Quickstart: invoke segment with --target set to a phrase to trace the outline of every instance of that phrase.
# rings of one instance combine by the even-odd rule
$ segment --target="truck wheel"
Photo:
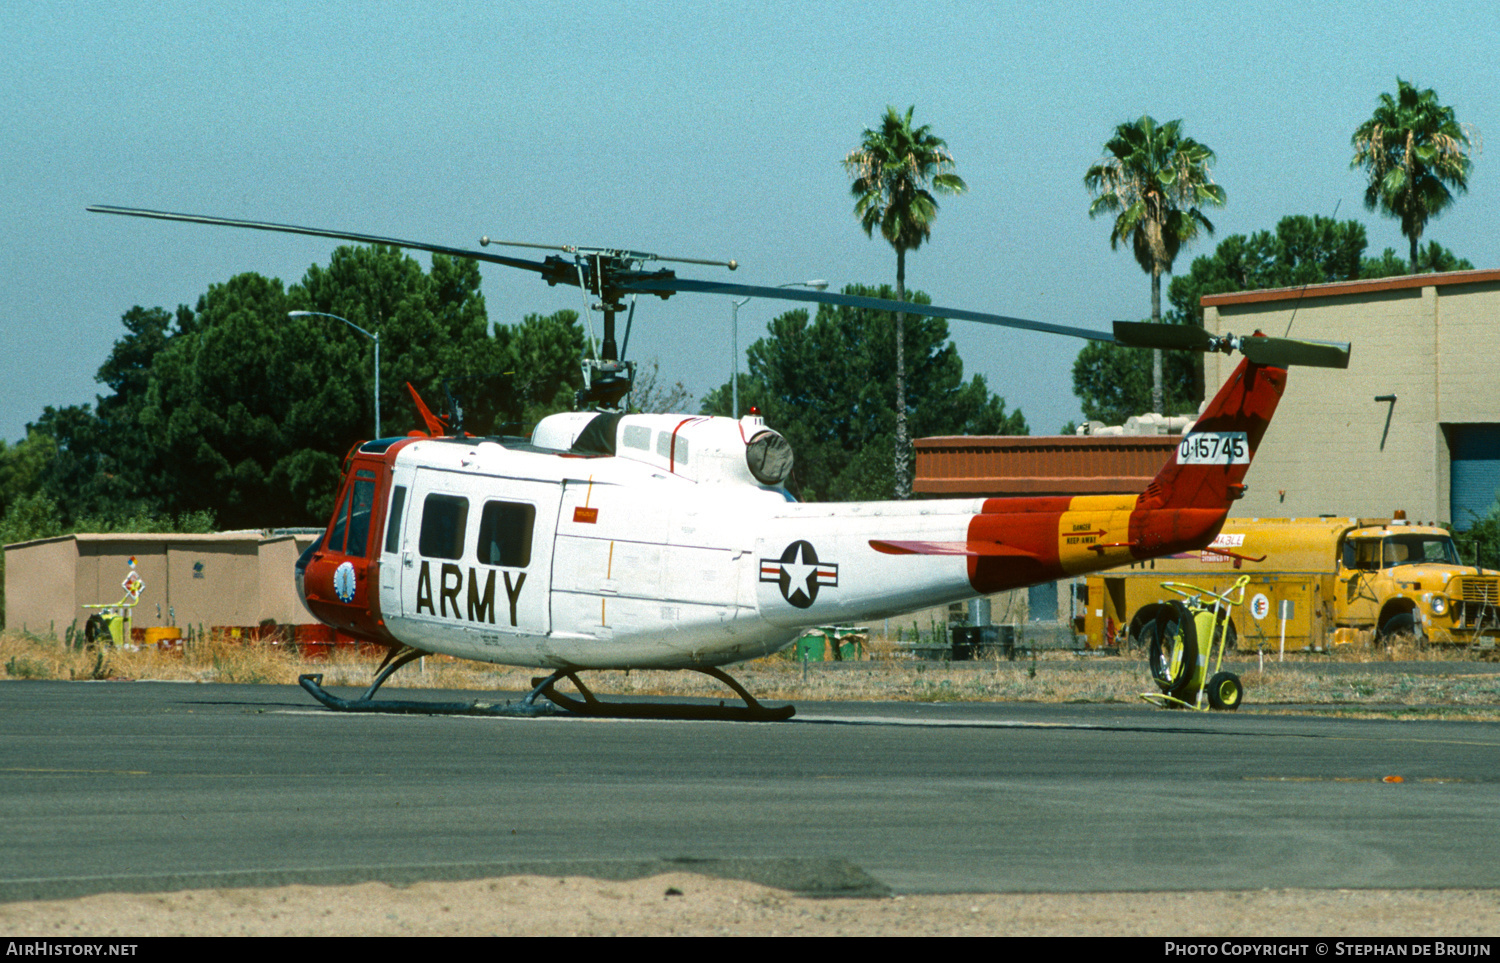
[[[1153,678],[1162,692],[1185,701],[1196,671],[1199,650],[1193,615],[1182,603],[1173,602],[1159,614],[1150,631],[1148,662]]]
[[[1376,636],[1375,640],[1376,646],[1389,646],[1399,638],[1409,636],[1413,638],[1419,646],[1425,641],[1418,632],[1414,616],[1410,612],[1394,615],[1383,624]]]
[[[1210,679],[1207,691],[1211,707],[1218,710],[1233,711],[1239,707],[1243,696],[1243,687],[1238,675],[1226,671],[1217,673]]]

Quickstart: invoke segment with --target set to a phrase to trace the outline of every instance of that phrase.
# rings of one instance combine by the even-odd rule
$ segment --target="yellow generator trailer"
[[[1461,565],[1449,532],[1437,526],[1408,523],[1398,511],[1396,519],[1320,518],[1286,519],[1228,519],[1210,548],[1097,574],[1087,578],[1087,605],[1083,628],[1089,647],[1141,644],[1169,601],[1160,586],[1163,580],[1200,586],[1215,595],[1227,591],[1241,574],[1250,575],[1244,605],[1232,614],[1229,645],[1244,650],[1325,650],[1332,644],[1360,642],[1410,634],[1425,642],[1493,648],[1500,637],[1500,572]]]

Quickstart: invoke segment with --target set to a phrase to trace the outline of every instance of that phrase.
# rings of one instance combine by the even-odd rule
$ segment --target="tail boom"
[[[1286,386],[1286,370],[1243,361],[1209,404],[1145,492],[1139,495],[988,499],[969,523],[970,545],[1005,544],[1011,552],[975,552],[968,555],[969,580],[976,593],[988,594],[1204,547],[1217,535],[1233,501],[1245,492],[1243,480]]]
[[[1218,534],[1283,391],[1286,370],[1245,361],[1220,390],[1145,492],[1139,495],[1058,496],[828,505],[787,505],[761,525],[757,541],[756,606],[762,618],[778,627],[860,621],[1046,582],[1206,547]]]

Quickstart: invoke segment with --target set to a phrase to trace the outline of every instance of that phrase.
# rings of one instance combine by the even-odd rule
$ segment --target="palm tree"
[[[932,192],[956,195],[968,189],[965,181],[953,172],[954,162],[944,140],[933,135],[927,125],[912,128],[913,106],[903,116],[889,105],[879,129],[865,129],[860,146],[847,155],[843,163],[852,180],[851,192],[856,199],[855,214],[869,237],[877,226],[897,255],[896,300],[904,301],[905,253],[917,249],[929,238],[938,207]],[[895,497],[909,498],[911,490],[909,445],[907,435],[904,342],[904,311],[895,312],[896,384]]]
[[[1224,189],[1213,182],[1209,169],[1216,157],[1211,149],[1181,134],[1181,119],[1158,125],[1149,115],[1117,126],[1113,137],[1104,145],[1107,156],[1087,170],[1084,184],[1095,196],[1089,210],[1090,218],[1106,213],[1116,214],[1110,237],[1112,250],[1128,238],[1138,263],[1151,277],[1151,321],[1161,322],[1161,274],[1169,273],[1181,246],[1198,236],[1200,228],[1212,235],[1213,225],[1200,210],[1200,206],[1223,207],[1226,197]],[[1159,413],[1163,407],[1161,351],[1154,351],[1152,405]]]
[[[1439,104],[1434,90],[1418,90],[1398,77],[1398,92],[1395,98],[1383,92],[1373,117],[1360,125],[1351,139],[1355,152],[1350,167],[1364,167],[1370,175],[1364,201],[1368,210],[1382,209],[1387,215],[1400,219],[1402,233],[1409,239],[1411,272],[1418,273],[1418,243],[1428,220],[1439,216],[1454,200],[1454,192],[1466,193],[1470,140],[1468,133],[1456,120],[1452,109]]]

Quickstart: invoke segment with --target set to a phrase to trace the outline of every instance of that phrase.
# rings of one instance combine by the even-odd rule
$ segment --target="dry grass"
[[[1036,661],[941,663],[900,660],[873,644],[869,661],[800,664],[780,656],[737,665],[732,672],[758,698],[774,701],[847,701],[1103,703],[1137,703],[1143,692],[1154,691],[1141,657],[1050,653]],[[1500,719],[1500,675],[1474,670],[1472,658],[1451,650],[1403,650],[1400,645],[1356,659],[1353,653],[1297,657],[1299,664],[1270,662],[1242,675],[1247,695],[1244,711],[1316,711],[1414,717]],[[302,672],[322,672],[326,686],[366,687],[371,679],[379,657],[346,650],[315,662],[284,646],[217,637],[191,641],[176,650],[73,650],[56,641],[18,632],[0,632],[0,679],[139,679],[234,683],[294,684]],[[399,671],[386,687],[518,692],[527,690],[541,670],[491,665],[432,655]],[[662,671],[598,671],[584,676],[593,691],[612,696],[672,696],[734,698],[719,682],[697,673]],[[1420,661],[1444,661],[1452,671],[1407,673],[1372,667],[1369,673],[1305,665],[1311,658],[1329,662],[1385,662],[1405,655]]]
[[[1500,649],[1493,647],[1482,649],[1453,644],[1428,644],[1409,635],[1395,637],[1389,644],[1374,644],[1370,639],[1358,644],[1334,645],[1324,658],[1343,663],[1411,662],[1453,662],[1494,661],[1500,657]]]

